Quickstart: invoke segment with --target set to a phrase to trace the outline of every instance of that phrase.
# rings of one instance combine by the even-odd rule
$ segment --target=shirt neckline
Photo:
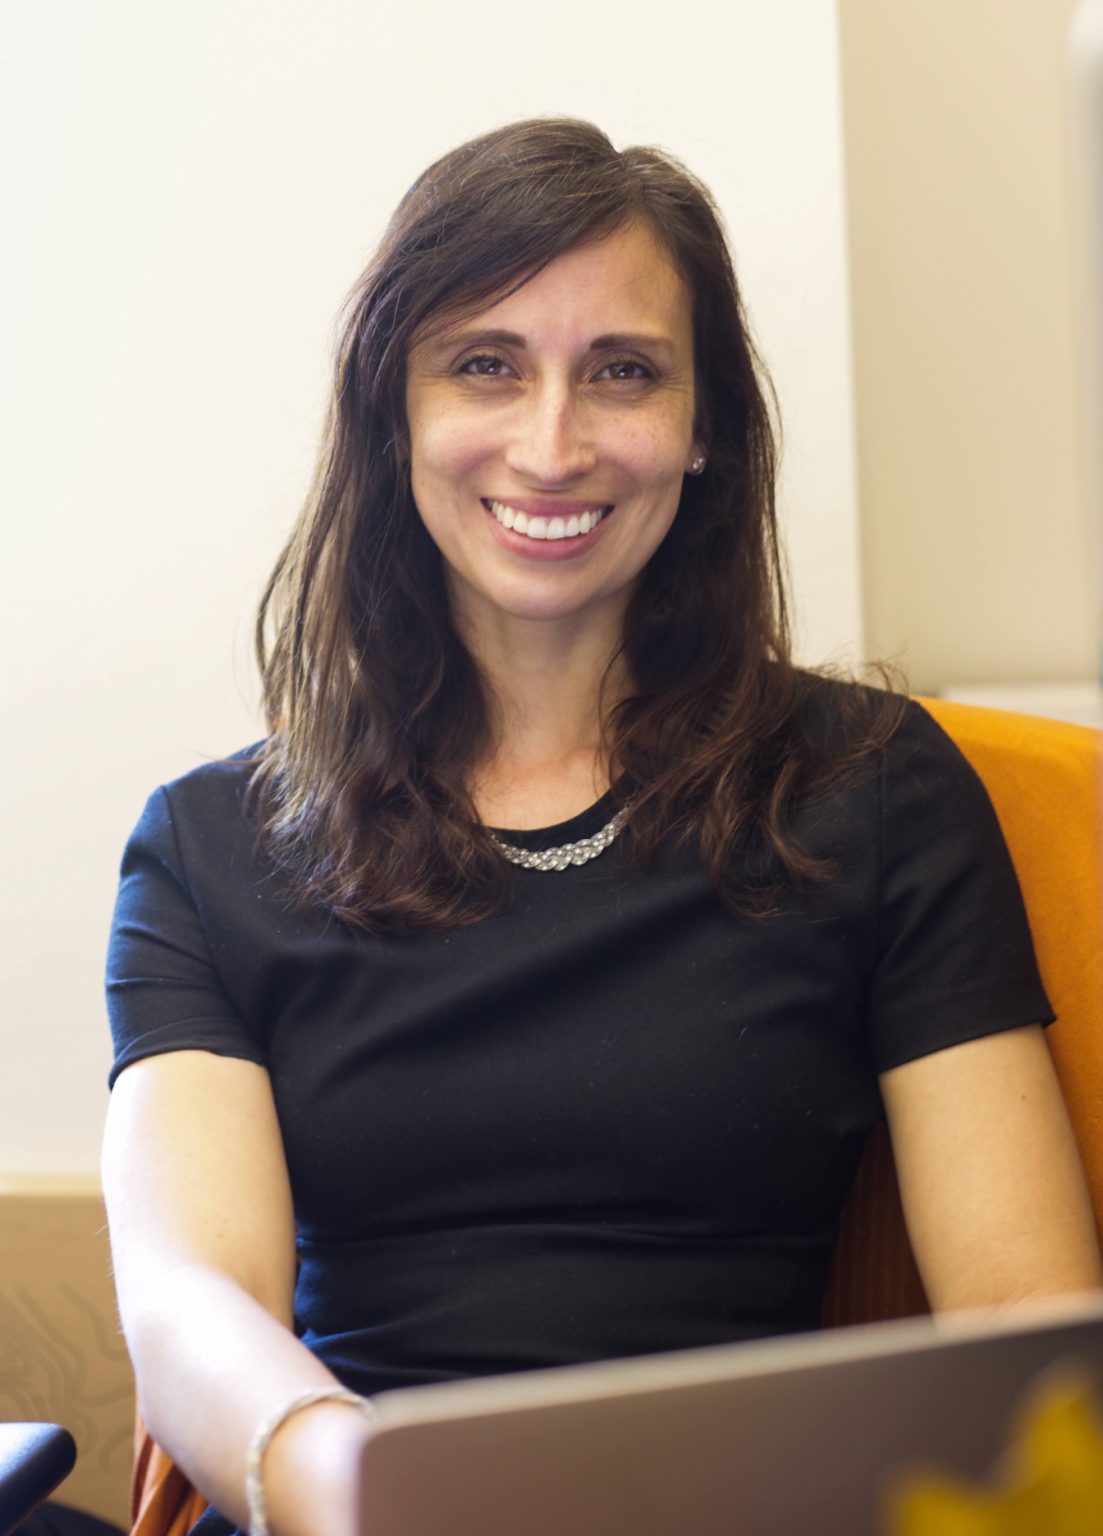
[[[613,816],[623,802],[614,788],[610,788],[602,797],[588,808],[567,820],[548,827],[532,829],[510,829],[495,827],[489,829],[499,840],[526,851],[540,852],[588,837],[601,830]]]

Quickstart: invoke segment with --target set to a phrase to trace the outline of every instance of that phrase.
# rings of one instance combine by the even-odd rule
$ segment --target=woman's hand
[[[1074,1138],[1041,1027],[1034,1025],[977,1039],[919,1058],[882,1074],[880,1081],[892,1142],[909,1236],[933,1311],[992,1306],[1092,1290],[1103,1284],[1103,1272],[1090,1202]]]
[[[295,1259],[293,1221],[287,1170],[267,1072],[254,1063],[186,1050],[139,1061],[123,1071],[112,1092],[104,1146],[103,1175],[121,1316],[137,1379],[142,1415],[151,1433],[202,1493],[233,1521],[246,1525],[245,1462],[256,1428],[290,1400],[310,1389],[337,1386],[335,1378],[291,1333]],[[359,1523],[359,1468],[370,1427],[354,1407],[324,1402],[305,1410],[276,1431],[264,1460],[264,1486],[272,1529],[281,1536],[356,1536]]]

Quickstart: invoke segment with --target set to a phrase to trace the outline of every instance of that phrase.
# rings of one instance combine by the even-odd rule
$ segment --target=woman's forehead
[[[500,344],[550,344],[569,340],[575,344],[617,343],[618,338],[646,340],[678,351],[693,342],[690,295],[668,252],[643,224],[634,224],[564,252],[502,294],[431,317],[420,329],[418,343],[450,343],[471,332],[496,333]]]

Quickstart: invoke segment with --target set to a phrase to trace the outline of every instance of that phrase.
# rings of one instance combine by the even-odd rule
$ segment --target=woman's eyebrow
[[[470,330],[446,332],[436,338],[437,345],[452,347],[479,344],[510,346],[525,349],[527,344],[524,338],[516,333],[499,329],[474,329]]]
[[[435,346],[460,347],[474,344],[510,346],[522,350],[527,350],[526,338],[517,333],[499,329],[473,330],[445,333],[429,344]],[[675,353],[675,343],[669,338],[659,334],[647,333],[612,332],[595,337],[589,344],[588,351],[597,351],[620,347],[629,347]]]
[[[596,351],[622,347],[629,347],[647,350],[662,350],[672,354],[677,350],[673,340],[660,334],[642,333],[614,332],[597,337],[590,343],[590,350]]]

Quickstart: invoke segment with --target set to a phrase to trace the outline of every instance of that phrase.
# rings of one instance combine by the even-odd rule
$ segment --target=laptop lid
[[[1070,1364],[1088,1377],[1098,1400],[1103,1374],[1103,1297],[993,1314],[911,1320],[780,1339],[390,1391],[376,1397],[381,1423],[364,1456],[362,1499],[364,1536],[868,1536],[884,1536],[884,1492],[921,1467],[989,1484],[1024,1397],[1047,1371]]]

